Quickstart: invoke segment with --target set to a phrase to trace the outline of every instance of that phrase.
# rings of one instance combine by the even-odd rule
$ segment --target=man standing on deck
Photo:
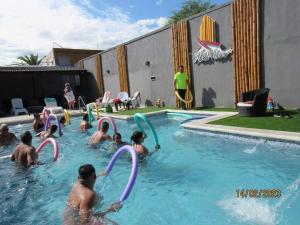
[[[179,66],[179,72],[177,72],[174,76],[174,87],[175,91],[177,91],[179,95],[182,99],[185,99],[186,92],[189,84],[189,79],[187,73],[184,72],[184,68],[181,64],[181,66]],[[185,109],[185,103],[181,101],[180,102],[180,107],[181,109]]]

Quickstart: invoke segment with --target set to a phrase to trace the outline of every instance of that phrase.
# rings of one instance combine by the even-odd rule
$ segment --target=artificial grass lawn
[[[152,107],[149,107],[133,109],[122,111],[115,112],[115,114],[124,115],[134,115],[136,113],[145,113],[159,111],[167,109],[172,109],[169,107],[161,107],[159,108],[154,106],[150,106]]]
[[[211,124],[229,126],[241,127],[252,128],[262,129],[275,130],[283,131],[296,132],[300,132],[300,118],[298,113],[294,110],[289,111],[291,112],[292,118],[288,119],[279,117],[281,118],[274,117],[270,114],[267,115],[263,117],[242,117],[238,115],[233,116],[215,121],[208,123]]]

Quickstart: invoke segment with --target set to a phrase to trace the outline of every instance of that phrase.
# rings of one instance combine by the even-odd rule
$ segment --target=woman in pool
[[[101,197],[97,195],[93,188],[97,177],[95,169],[92,164],[87,164],[81,166],[78,171],[78,181],[74,185],[70,193],[68,202],[67,207],[64,213],[64,225],[71,225],[88,224],[103,225],[102,221],[104,216],[108,213],[117,211],[123,206],[118,203],[113,203],[106,211],[102,212],[93,212],[93,208],[96,206],[97,202],[101,200]]]
[[[34,117],[33,126],[34,131],[38,133],[39,132],[41,132],[44,128],[44,124],[42,119],[41,118],[39,113],[34,113]]]
[[[148,154],[149,156],[149,150],[142,144],[144,141],[144,134],[140,131],[136,131],[132,134],[131,139],[132,143],[133,141],[132,147],[133,145],[133,148],[137,154],[139,159],[141,161],[145,159]]]

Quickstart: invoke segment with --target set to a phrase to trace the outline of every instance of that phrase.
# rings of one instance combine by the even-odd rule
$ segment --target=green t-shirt
[[[176,80],[176,89],[187,89],[187,84],[186,80],[188,80],[188,77],[186,73],[177,72],[174,76],[174,80]]]

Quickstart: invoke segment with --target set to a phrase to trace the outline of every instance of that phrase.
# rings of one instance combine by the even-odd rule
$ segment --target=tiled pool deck
[[[200,130],[204,131],[226,133],[236,135],[249,136],[261,138],[265,138],[284,141],[289,141],[296,142],[300,143],[300,133],[294,132],[290,132],[270,130],[237,127],[208,124],[210,122],[238,114],[235,112],[218,112],[206,111],[184,110],[164,110],[156,112],[144,113],[147,115],[154,115],[163,114],[167,112],[172,112],[193,114],[197,115],[201,114],[212,115],[206,118],[197,120],[192,120],[181,125],[186,129]],[[33,120],[33,116],[23,115],[25,116],[20,116],[0,118],[0,124],[5,123],[9,125],[13,125],[23,123],[31,123]],[[113,114],[100,113],[100,116],[109,116],[117,119],[128,120],[134,118],[132,116]],[[71,116],[77,116],[82,115],[82,111],[78,110],[69,111]]]

